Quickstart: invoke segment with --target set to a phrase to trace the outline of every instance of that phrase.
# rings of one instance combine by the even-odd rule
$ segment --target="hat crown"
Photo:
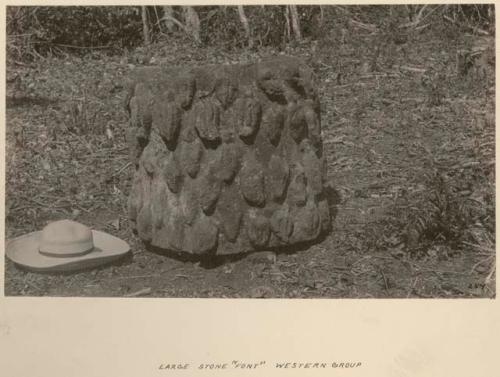
[[[40,253],[52,256],[58,256],[62,257],[80,255],[86,254],[94,248],[93,235],[91,230],[86,226],[77,222],[69,220],[61,220],[48,224],[42,231],[39,246]]]

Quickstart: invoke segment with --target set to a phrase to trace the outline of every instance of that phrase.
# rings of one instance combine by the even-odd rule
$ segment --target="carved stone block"
[[[281,247],[297,243],[314,241],[331,230],[331,216],[326,197],[326,166],[322,152],[320,109],[312,73],[301,61],[290,57],[276,57],[253,64],[228,66],[182,67],[146,67],[138,69],[131,75],[126,105],[129,116],[129,128],[126,134],[135,168],[135,173],[129,197],[128,212],[132,225],[142,239],[155,247],[194,254],[226,254]]]

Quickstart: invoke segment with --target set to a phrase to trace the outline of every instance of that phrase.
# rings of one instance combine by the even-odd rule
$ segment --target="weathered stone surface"
[[[172,195],[168,195],[167,199],[163,207],[164,211],[163,212],[164,216],[162,232],[157,231],[152,241],[161,241],[165,243],[164,247],[171,250],[178,251],[184,250],[185,224],[183,213],[179,200],[176,196],[171,194]]]
[[[157,170],[157,161],[158,163],[156,154],[158,150],[155,148],[153,144],[149,144],[143,151],[142,155],[141,156],[141,162],[144,169],[147,173],[147,174],[152,176]]]
[[[307,184],[305,172],[303,167],[300,163],[296,163],[293,169],[292,174],[291,182],[289,186],[288,194],[288,198],[291,203],[295,205],[300,207],[305,205],[307,198]]]
[[[240,157],[238,148],[236,144],[232,143],[223,143],[220,148],[220,154],[217,171],[215,173],[219,178],[227,183],[231,183],[234,178],[240,167]]]
[[[216,203],[219,197],[221,190],[222,186],[222,182],[218,178],[215,173],[214,169],[209,166],[203,174],[203,175],[199,177],[197,184],[199,195],[198,197],[201,208],[205,214],[209,214],[213,212]]]
[[[322,232],[329,232],[331,229],[331,218],[328,201],[324,199],[318,202],[318,209],[320,217],[321,223],[321,228]]]
[[[303,115],[305,119],[307,126],[307,133],[309,138],[316,149],[320,147],[321,143],[321,128],[319,114],[314,110],[312,101],[307,101],[305,106],[303,109]]]
[[[133,180],[132,186],[128,200],[127,204],[128,210],[128,215],[130,220],[135,224],[139,212],[142,207],[142,197],[143,195],[141,175],[137,173]]]
[[[128,107],[130,112],[130,118],[129,120],[131,128],[137,128],[141,126],[140,121],[140,112],[139,108],[138,99],[137,97],[132,97],[130,100]]]
[[[270,160],[267,171],[266,180],[266,188],[268,192],[270,199],[280,203],[284,199],[289,181],[290,170],[288,165],[284,159],[276,155],[273,155]]]
[[[179,164],[173,153],[169,153],[171,154],[165,156],[162,161],[161,167],[164,175],[165,180],[169,188],[172,193],[178,193],[181,189],[183,179],[183,175],[180,169]]]
[[[305,92],[307,98],[315,103],[315,108],[319,113],[319,102],[316,88],[313,84],[314,80],[313,71],[304,66],[299,66],[299,77],[295,76],[296,81],[296,85],[300,88]]]
[[[272,67],[262,64],[258,67],[258,73],[257,82],[259,87],[271,100],[280,103],[287,101],[284,94],[283,82],[276,76],[275,71]]]
[[[297,242],[304,241],[309,241],[315,239],[320,234],[321,228],[319,212],[317,206],[311,201],[304,206],[298,209],[295,214],[294,219],[294,227],[292,237],[293,241]]]
[[[244,197],[251,206],[262,206],[265,202],[264,179],[264,167],[257,159],[253,151],[245,156],[242,168],[240,174],[240,188]]]
[[[260,62],[257,66],[257,85],[273,102],[282,103],[291,103],[303,97],[304,92],[303,88],[299,85],[301,81],[301,68],[303,66],[297,58],[284,57],[277,57]],[[310,70],[304,67],[302,75],[310,73]],[[305,81],[310,81],[312,77],[310,76]]]
[[[209,65],[205,67],[197,67],[191,71],[196,81],[196,89],[195,98],[201,100],[209,97],[213,95],[216,88],[217,83],[223,75],[221,74],[222,66]]]
[[[228,241],[235,242],[239,234],[243,215],[244,207],[240,200],[240,196],[236,187],[227,186],[220,195],[220,199],[217,205],[217,210],[222,227],[222,230]]]
[[[182,143],[180,147],[180,154],[181,154],[179,163],[182,170],[186,172],[191,178],[195,178],[199,172],[201,159],[203,154],[203,146],[199,140],[193,140],[195,141]]]
[[[303,156],[303,161],[304,169],[306,176],[308,188],[313,195],[317,195],[321,194],[323,190],[322,167],[321,161],[318,158],[309,142],[301,144],[301,149]]]
[[[191,106],[193,99],[195,91],[195,81],[192,75],[186,74],[181,74],[174,82],[173,90],[172,91],[174,95],[174,99],[183,109],[187,109]]]
[[[290,213],[289,206],[285,205],[273,213],[270,224],[271,224],[271,230],[284,245],[288,243],[293,232],[294,223]]]
[[[151,209],[149,203],[148,203],[142,207],[137,217],[137,228],[138,234],[140,238],[147,242],[151,241],[153,228]]]
[[[185,223],[188,225],[192,225],[196,217],[200,210],[199,200],[198,193],[193,184],[191,187],[186,187],[181,193],[179,199],[179,203],[180,209],[183,215]]]
[[[195,127],[196,125],[196,118],[197,114],[193,111],[189,111],[185,116],[180,133],[181,143],[184,142],[191,143],[199,139],[198,134]]]
[[[318,239],[320,234],[331,231],[331,214],[325,197],[326,165],[322,154],[320,108],[311,70],[295,58],[277,57],[253,64],[229,66],[208,66],[196,68],[176,67],[142,67],[132,74],[126,104],[129,115],[129,128],[126,133],[132,160],[136,169],[128,201],[128,212],[131,225],[142,239],[157,247],[196,254],[225,254],[280,247]]]
[[[144,149],[145,143],[146,141],[140,138],[138,134],[138,129],[131,127],[126,132],[126,139],[129,146],[129,155],[132,162],[137,165],[140,157]]]
[[[175,102],[160,101],[153,107],[153,112],[152,117],[153,121],[153,125],[158,131],[160,135],[166,143],[175,145],[182,119],[182,111]]]
[[[135,96],[131,99],[130,104],[132,124],[138,127],[144,128],[148,133],[151,128],[152,122],[152,115],[151,108],[154,102],[154,96],[150,89],[149,85],[145,83],[138,83],[135,88]]]
[[[289,107],[290,117],[290,134],[294,140],[298,143],[302,140],[307,137],[308,132],[306,116],[307,109],[299,105]]]
[[[215,96],[221,104],[223,108],[227,108],[233,103],[236,98],[238,90],[237,84],[236,80],[232,79],[230,76],[226,76],[219,79],[216,83]]]
[[[266,246],[269,240],[270,234],[270,228],[269,219],[263,215],[259,213],[257,209],[252,209],[248,211],[247,230],[247,234],[251,244],[257,248],[261,248]]]
[[[274,104],[267,108],[262,117],[262,126],[266,133],[271,143],[275,145],[279,143],[281,136],[284,123],[284,113],[283,106]]]
[[[220,111],[219,106],[213,102],[209,100],[204,100],[196,104],[196,110],[195,108],[196,117],[195,126],[201,139],[210,142],[217,141],[220,137],[219,133]]]
[[[162,228],[163,224],[164,207],[164,203],[168,200],[167,189],[164,181],[159,179],[155,179],[152,181],[151,204],[151,209],[152,223],[154,228],[158,229]]]
[[[254,136],[258,130],[260,124],[261,116],[261,108],[260,104],[257,99],[253,98],[241,98],[235,101],[235,105],[236,121],[239,135],[243,140],[248,141]]]
[[[200,214],[191,228],[186,228],[186,236],[183,249],[194,254],[203,254],[214,250],[217,246],[219,230],[218,228],[212,219],[206,215]]]
[[[237,123],[235,114],[234,113],[234,108],[230,106],[221,116],[219,127],[219,131],[222,143],[234,143],[237,136],[237,131],[235,125]]]

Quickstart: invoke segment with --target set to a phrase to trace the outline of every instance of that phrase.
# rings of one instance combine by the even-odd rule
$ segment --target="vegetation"
[[[9,7],[7,14],[6,238],[42,228],[49,221],[68,217],[127,239],[134,251],[133,259],[116,266],[69,275],[41,275],[18,270],[7,262],[5,285],[7,295],[79,295],[227,297],[495,297],[495,94],[494,9],[492,5],[416,5],[412,6],[238,6],[182,7]],[[135,65],[188,65],[249,62],[271,54],[289,54],[303,58],[316,72],[322,104],[323,139],[332,190],[332,210],[337,213],[333,234],[316,247],[276,255],[258,254],[239,260],[213,261],[210,265],[147,253],[129,229],[125,208],[132,172],[124,136],[127,120],[123,105],[123,80]]]
[[[48,7],[7,7],[8,52],[12,58],[34,58],[38,55],[67,51],[74,53],[87,54],[89,50],[102,49],[114,54],[126,48],[138,47],[143,44],[186,37],[198,43],[232,49],[246,47],[258,48],[263,46],[282,47],[291,42],[306,39],[324,39],[324,30],[339,29],[338,20],[343,26],[348,19],[367,31],[382,20],[386,27],[395,28],[396,36],[410,29],[425,29],[438,18],[465,30],[484,35],[493,35],[494,19],[494,5],[421,5],[410,5],[398,7],[368,6],[310,6],[279,5],[275,6],[206,6],[202,7],[174,6],[129,7],[124,6]],[[350,15],[339,20],[338,15]]]

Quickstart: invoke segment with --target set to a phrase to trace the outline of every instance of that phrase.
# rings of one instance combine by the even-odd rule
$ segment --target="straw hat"
[[[6,256],[15,263],[33,271],[71,271],[94,267],[113,261],[125,255],[130,249],[129,245],[124,241],[109,234],[91,229],[84,225],[70,220],[60,220],[49,224],[41,231],[33,232],[8,241],[6,248]]]

